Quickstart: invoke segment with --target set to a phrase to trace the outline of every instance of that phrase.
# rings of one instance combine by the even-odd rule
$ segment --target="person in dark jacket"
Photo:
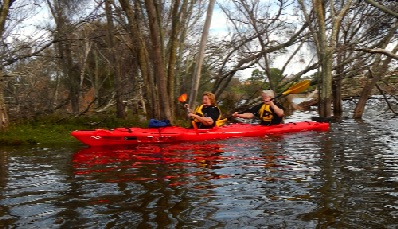
[[[273,90],[265,90],[263,91],[262,92],[262,96],[263,104],[262,104],[255,106],[247,112],[245,113],[240,113],[236,112],[231,116],[235,117],[247,119],[251,119],[257,116],[260,120],[260,124],[263,125],[275,125],[283,123],[284,112],[284,108],[279,104],[275,102],[274,103],[275,94]]]
[[[204,92],[203,95],[202,100],[202,104],[198,106],[195,110],[196,111],[189,110],[188,114],[188,118],[189,117],[193,119],[193,125],[200,129],[206,129],[213,128],[213,127],[221,125],[223,121],[222,119],[221,121],[221,113],[220,109],[216,106],[216,101],[215,96],[213,93],[209,92]]]

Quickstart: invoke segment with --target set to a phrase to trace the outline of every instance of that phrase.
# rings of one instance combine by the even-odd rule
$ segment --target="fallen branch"
[[[368,48],[357,48],[353,50],[357,51],[361,51],[371,53],[376,53],[383,54],[394,59],[398,60],[398,55],[396,55],[396,54],[386,50],[379,48],[370,49]]]
[[[384,92],[379,86],[377,83],[375,85],[379,91],[383,96],[383,97],[387,104],[390,110],[396,115],[398,115],[398,113],[394,111]]]
[[[76,115],[75,114],[75,118],[79,117],[88,112],[91,107],[95,102],[95,100],[96,102],[98,98],[94,98],[87,106],[84,110],[80,112]]]

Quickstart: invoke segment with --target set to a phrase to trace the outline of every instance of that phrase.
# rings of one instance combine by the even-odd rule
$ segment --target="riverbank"
[[[5,132],[0,132],[0,146],[9,146],[32,145],[42,144],[47,145],[58,145],[78,143],[76,139],[70,135],[71,131],[76,130],[102,128],[113,128],[122,126],[134,126],[143,127],[147,126],[147,122],[143,122],[136,119],[123,120],[111,117],[103,116],[97,116],[95,117],[82,117],[76,118],[54,117],[46,117],[46,119],[15,123],[11,124]]]

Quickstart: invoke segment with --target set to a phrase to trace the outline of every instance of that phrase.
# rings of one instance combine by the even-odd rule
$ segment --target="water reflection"
[[[147,181],[162,180],[168,183],[169,186],[175,186],[187,184],[192,177],[219,177],[215,174],[207,174],[203,171],[203,167],[207,170],[217,168],[217,164],[225,160],[222,156],[222,145],[214,143],[200,144],[185,144],[143,145],[139,145],[124,147],[114,147],[108,148],[104,147],[98,148],[85,148],[73,155],[73,161],[76,175],[81,175],[86,177],[87,179],[98,178],[105,182],[118,182]]]
[[[132,199],[130,206],[138,204],[141,206],[132,209],[141,216],[136,221],[141,221],[140,226],[150,226],[147,221],[155,221],[157,225],[174,224],[171,219],[184,219],[184,225],[211,227],[214,226],[231,227],[252,225],[252,220],[256,220],[256,224],[278,225],[283,222],[276,223],[263,219],[270,216],[285,216],[290,211],[302,212],[310,206],[318,206],[311,202],[314,197],[308,188],[308,183],[313,181],[315,174],[320,171],[319,166],[308,165],[311,160],[315,163],[319,158],[312,156],[320,150],[319,141],[313,140],[317,133],[303,133],[299,135],[278,136],[250,139],[231,139],[222,143],[167,145],[153,146],[149,145],[126,148],[90,148],[79,151],[73,157],[73,162],[76,178],[86,183],[94,181],[102,184],[95,196],[98,198],[102,193],[110,193],[103,187],[115,183],[123,186],[134,185],[134,194],[126,199]],[[111,200],[103,198],[95,199],[94,204],[108,204],[115,199],[108,195]],[[296,141],[300,135],[299,150],[292,143]],[[286,209],[282,207],[286,201],[292,203]],[[152,214],[146,215],[148,211]]]
[[[64,148],[0,149],[0,227],[5,228],[394,228],[398,227],[398,179],[397,120],[368,122],[344,119],[338,123],[333,123],[329,132],[306,132],[254,138],[237,138],[210,142],[156,145],[141,145],[118,148]],[[304,119],[308,113],[303,112],[290,119]]]
[[[93,197],[91,192],[89,198],[94,198],[94,204],[107,206],[112,202],[116,209],[108,209],[101,214],[110,215],[108,214],[133,213],[128,220],[118,222],[117,227],[130,224],[140,228],[162,227],[166,225],[191,225],[195,225],[202,220],[198,212],[192,215],[192,211],[198,210],[197,205],[205,206],[212,194],[211,190],[216,186],[208,181],[215,179],[221,179],[227,177],[216,172],[219,163],[227,159],[223,157],[223,145],[216,143],[205,143],[207,144],[149,145],[141,145],[132,147],[114,148],[91,148],[83,149],[73,155],[73,164],[75,177],[80,183],[93,185],[100,183],[101,185],[95,188],[97,192]],[[83,190],[93,188],[80,186]],[[111,190],[114,196],[109,195]],[[96,220],[103,221],[102,217]],[[205,209],[206,215],[209,210]],[[105,189],[103,187],[113,187]],[[104,197],[104,193],[109,194]]]

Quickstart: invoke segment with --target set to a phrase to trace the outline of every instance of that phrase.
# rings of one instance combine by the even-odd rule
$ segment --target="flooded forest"
[[[185,114],[176,98],[187,92],[190,105],[198,102],[203,91],[213,92],[222,111],[227,116],[240,107],[249,104],[258,97],[261,90],[268,89],[281,93],[292,85],[305,79],[311,79],[311,85],[305,92],[316,92],[318,100],[315,104],[321,117],[340,117],[343,111],[342,100],[358,98],[352,117],[362,119],[367,101],[373,95],[382,95],[386,103],[386,111],[396,115],[397,69],[397,4],[393,1],[361,1],[351,0],[336,2],[293,0],[271,1],[130,1],[126,0],[98,1],[87,0],[79,1],[49,0],[21,1],[6,0],[1,3],[0,33],[2,37],[0,53],[0,104],[1,130],[6,129],[10,122],[35,119],[48,116],[74,117],[103,114],[123,119],[134,117],[142,120],[166,118],[173,122]]]
[[[0,5],[0,156],[0,228],[379,228],[392,229],[398,227],[398,32],[398,2],[389,0],[234,0],[17,0],[1,0]],[[149,119],[166,120],[182,131],[181,135],[198,130],[184,128],[188,122],[186,104],[192,108],[200,103],[202,92],[213,92],[223,116],[229,119],[235,111],[243,111],[261,101],[261,90],[273,90],[287,110],[283,127],[306,123],[327,126],[323,131],[300,131],[188,142],[141,143],[110,147],[91,147],[72,138],[71,131],[106,127],[123,129],[124,133],[132,132],[130,128],[147,125]],[[225,128],[242,125],[259,128],[265,126],[228,123]],[[27,144],[22,144],[18,137],[28,137]],[[90,135],[89,139],[95,141],[102,137]],[[184,95],[184,102],[178,101]]]

